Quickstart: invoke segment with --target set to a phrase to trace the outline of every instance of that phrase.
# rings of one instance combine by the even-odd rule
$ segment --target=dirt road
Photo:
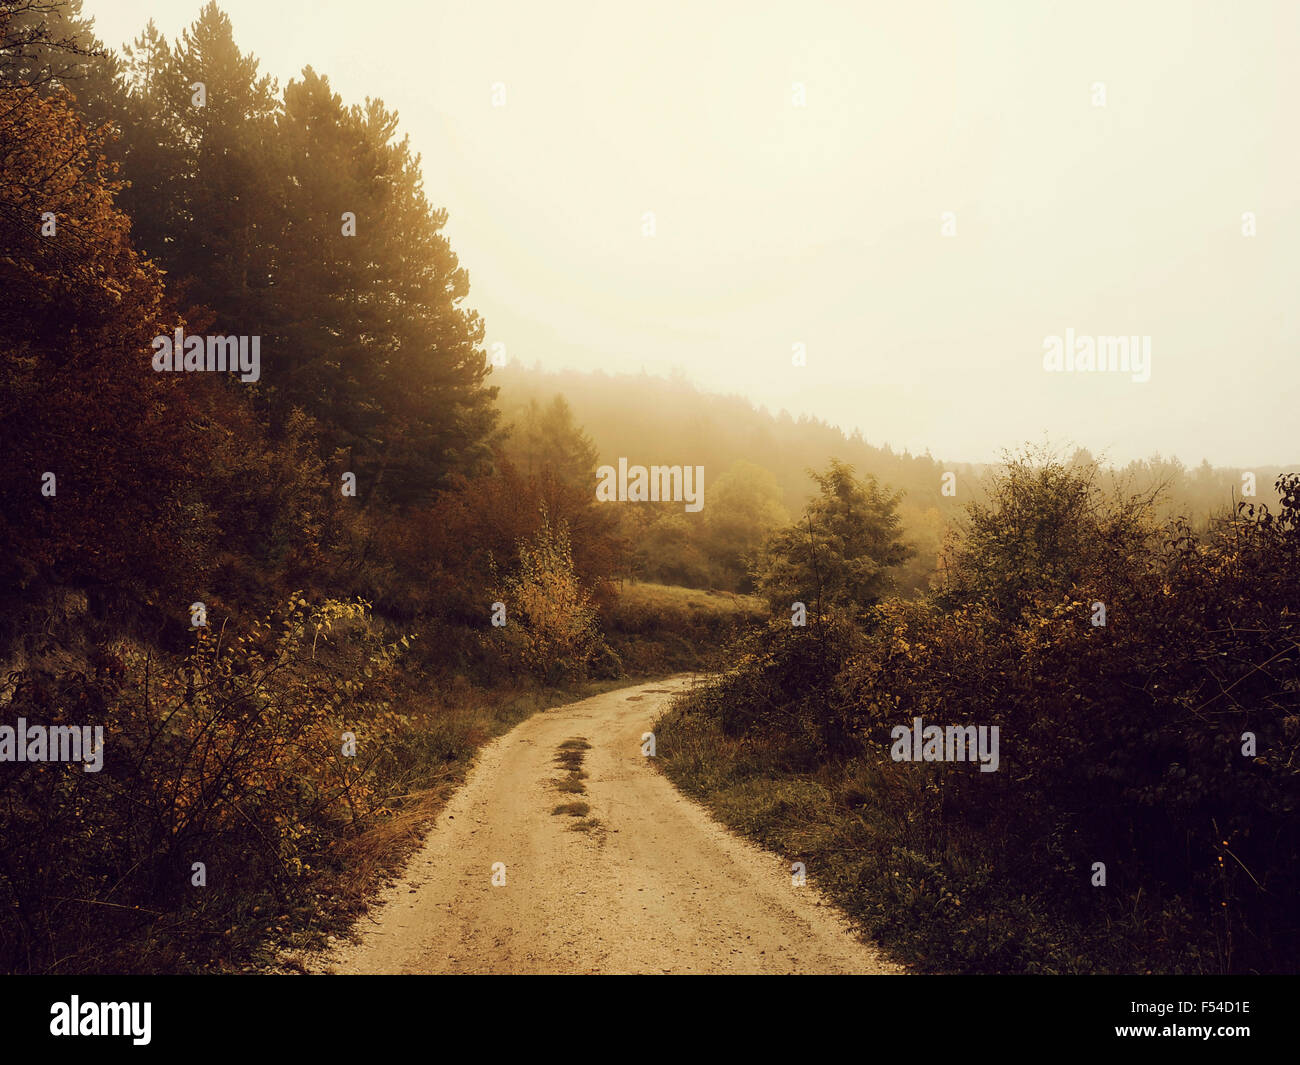
[[[881,973],[899,970],[853,937],[839,912],[821,899],[811,885],[792,887],[790,863],[733,836],[675,790],[641,753],[641,740],[668,698],[690,682],[682,678],[625,688],[537,714],[485,747],[464,786],[453,797],[399,882],[385,892],[381,905],[359,922],[360,942],[340,948],[319,967],[341,973]],[[562,743],[584,739],[591,747],[569,744],[571,764],[581,757],[585,794],[562,793],[557,786],[569,776],[557,761]],[[569,801],[589,804],[586,815],[552,812]]]

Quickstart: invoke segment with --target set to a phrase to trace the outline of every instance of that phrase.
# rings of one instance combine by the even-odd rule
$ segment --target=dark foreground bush
[[[382,807],[406,723],[385,698],[385,677],[408,640],[385,643],[362,605],[328,602],[316,610],[296,597],[281,614],[254,623],[249,631],[196,629],[193,651],[177,663],[121,645],[100,651],[92,673],[27,670],[10,675],[4,726],[88,726],[103,735],[97,772],[87,760],[10,763],[0,781],[0,967],[6,971],[167,970],[207,958],[255,904],[274,914],[296,899],[293,885],[309,875],[336,838],[362,830]]]

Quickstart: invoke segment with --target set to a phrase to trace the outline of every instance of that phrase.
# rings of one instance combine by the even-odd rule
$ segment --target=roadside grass
[[[861,932],[914,971],[940,973],[1043,973],[1134,972],[1132,958],[1146,956],[1154,971],[1194,971],[1180,956],[1183,943],[1194,943],[1197,934],[1185,915],[1142,902],[1096,927],[1069,919],[1046,891],[1036,895],[1006,889],[1005,863],[1011,859],[995,834],[950,830],[944,820],[935,774],[947,767],[901,767],[863,757],[810,770],[799,766],[801,753],[774,736],[726,736],[716,720],[693,707],[689,693],[675,700],[655,724],[658,768],[685,794],[705,805],[720,821],[791,862],[804,862],[808,877],[849,916]],[[1152,928],[1159,928],[1168,942],[1152,945]]]
[[[584,755],[582,751],[578,750],[561,750],[557,755],[555,759],[556,763],[567,770],[571,772],[580,768],[584,760]]]
[[[587,773],[581,769],[587,751],[592,745],[583,738],[577,737],[565,741],[559,745],[555,761],[568,772],[565,778],[556,782],[557,791],[570,794],[585,794],[585,786],[582,782],[587,778]],[[572,831],[591,832],[601,827],[600,819],[586,816],[591,812],[589,804],[582,801],[573,801],[555,806],[552,811],[553,816],[564,814],[581,819],[569,825]]]
[[[699,589],[682,586],[639,581],[624,584],[619,591],[622,602],[629,607],[650,609],[663,614],[682,609],[710,613],[750,614],[767,613],[766,608],[757,597],[724,591]]]
[[[581,737],[567,740],[560,744],[555,757],[555,762],[566,771],[566,776],[556,782],[557,790],[564,793],[581,795],[585,793],[585,786],[583,782],[587,777],[587,773],[581,769],[585,758],[585,752],[592,745]]]
[[[760,623],[769,613],[765,604],[753,596],[644,582],[622,584],[617,597],[603,610],[603,628],[610,646],[618,653],[629,678],[716,668],[718,650],[739,632]]]

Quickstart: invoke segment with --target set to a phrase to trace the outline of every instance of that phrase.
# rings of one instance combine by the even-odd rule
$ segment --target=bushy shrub
[[[0,790],[0,969],[11,972],[166,970],[203,957],[217,937],[245,916],[254,899],[286,901],[334,840],[358,829],[383,807],[381,780],[386,754],[404,731],[404,721],[384,696],[385,676],[410,639],[387,643],[371,629],[365,604],[328,601],[315,608],[297,596],[282,610],[241,630],[228,625],[195,631],[192,651],[173,665],[132,647],[107,647],[97,658],[94,674],[26,671],[10,675],[2,723],[103,726],[103,767],[95,773],[75,761],[7,764]],[[195,862],[206,866],[206,888],[193,883]],[[345,731],[357,738],[355,757],[345,752]]]
[[[545,519],[532,539],[518,543],[518,568],[501,578],[497,600],[505,605],[505,625],[493,630],[504,646],[507,658],[526,672],[549,684],[585,678],[594,658],[608,659],[610,653],[600,632],[597,609],[575,573],[568,531],[564,522],[554,526]]]
[[[1033,927],[1010,930],[996,953],[969,952],[949,963],[971,968],[1181,968],[1193,971],[1294,971],[1300,956],[1300,817],[1300,476],[1278,480],[1279,511],[1245,506],[1203,537],[1178,521],[1155,529],[1142,499],[1101,500],[1088,470],[1012,466],[972,515],[965,537],[950,545],[948,586],[930,602],[886,600],[847,634],[774,622],[747,649],[733,673],[694,697],[692,706],[718,720],[724,733],[761,736],[774,748],[807,750],[806,735],[821,736],[815,773],[836,780],[834,737],[857,740],[869,769],[869,802],[878,816],[876,848],[937,866],[991,911],[1035,913]],[[920,716],[926,724],[999,726],[1000,768],[988,774],[969,763],[918,765],[890,760],[891,730]],[[948,936],[962,935],[971,910],[943,909]],[[1096,928],[1128,928],[1116,950],[1098,946]],[[1106,864],[1107,888],[1092,886],[1094,862]]]

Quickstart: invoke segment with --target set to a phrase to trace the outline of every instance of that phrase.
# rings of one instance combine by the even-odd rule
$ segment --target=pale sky
[[[638,9],[620,1],[222,0],[240,46],[283,84],[310,63],[351,104],[372,95],[396,110],[422,159],[429,201],[449,210],[448,236],[472,280],[469,301],[512,359],[549,368],[667,373],[675,366],[706,390],[742,393],[769,409],[814,414],[876,442],[959,461],[986,461],[1027,440],[1081,444],[1119,463],[1155,453],[1242,467],[1300,461],[1300,292],[1300,4],[1290,0],[868,2],[663,0]],[[1150,381],[1119,373],[1048,373],[1043,369],[1045,337],[1150,336]],[[201,0],[84,0],[101,38],[116,48],[153,18],[170,40],[198,14]],[[806,345],[807,366],[791,366],[794,344]],[[956,236],[942,236],[943,212],[954,212]],[[1243,237],[1243,212],[1253,212],[1257,236]],[[505,83],[505,106],[493,106],[493,83]],[[644,212],[654,211],[655,236],[643,236]],[[805,86],[806,107],[794,106],[794,82]]]

